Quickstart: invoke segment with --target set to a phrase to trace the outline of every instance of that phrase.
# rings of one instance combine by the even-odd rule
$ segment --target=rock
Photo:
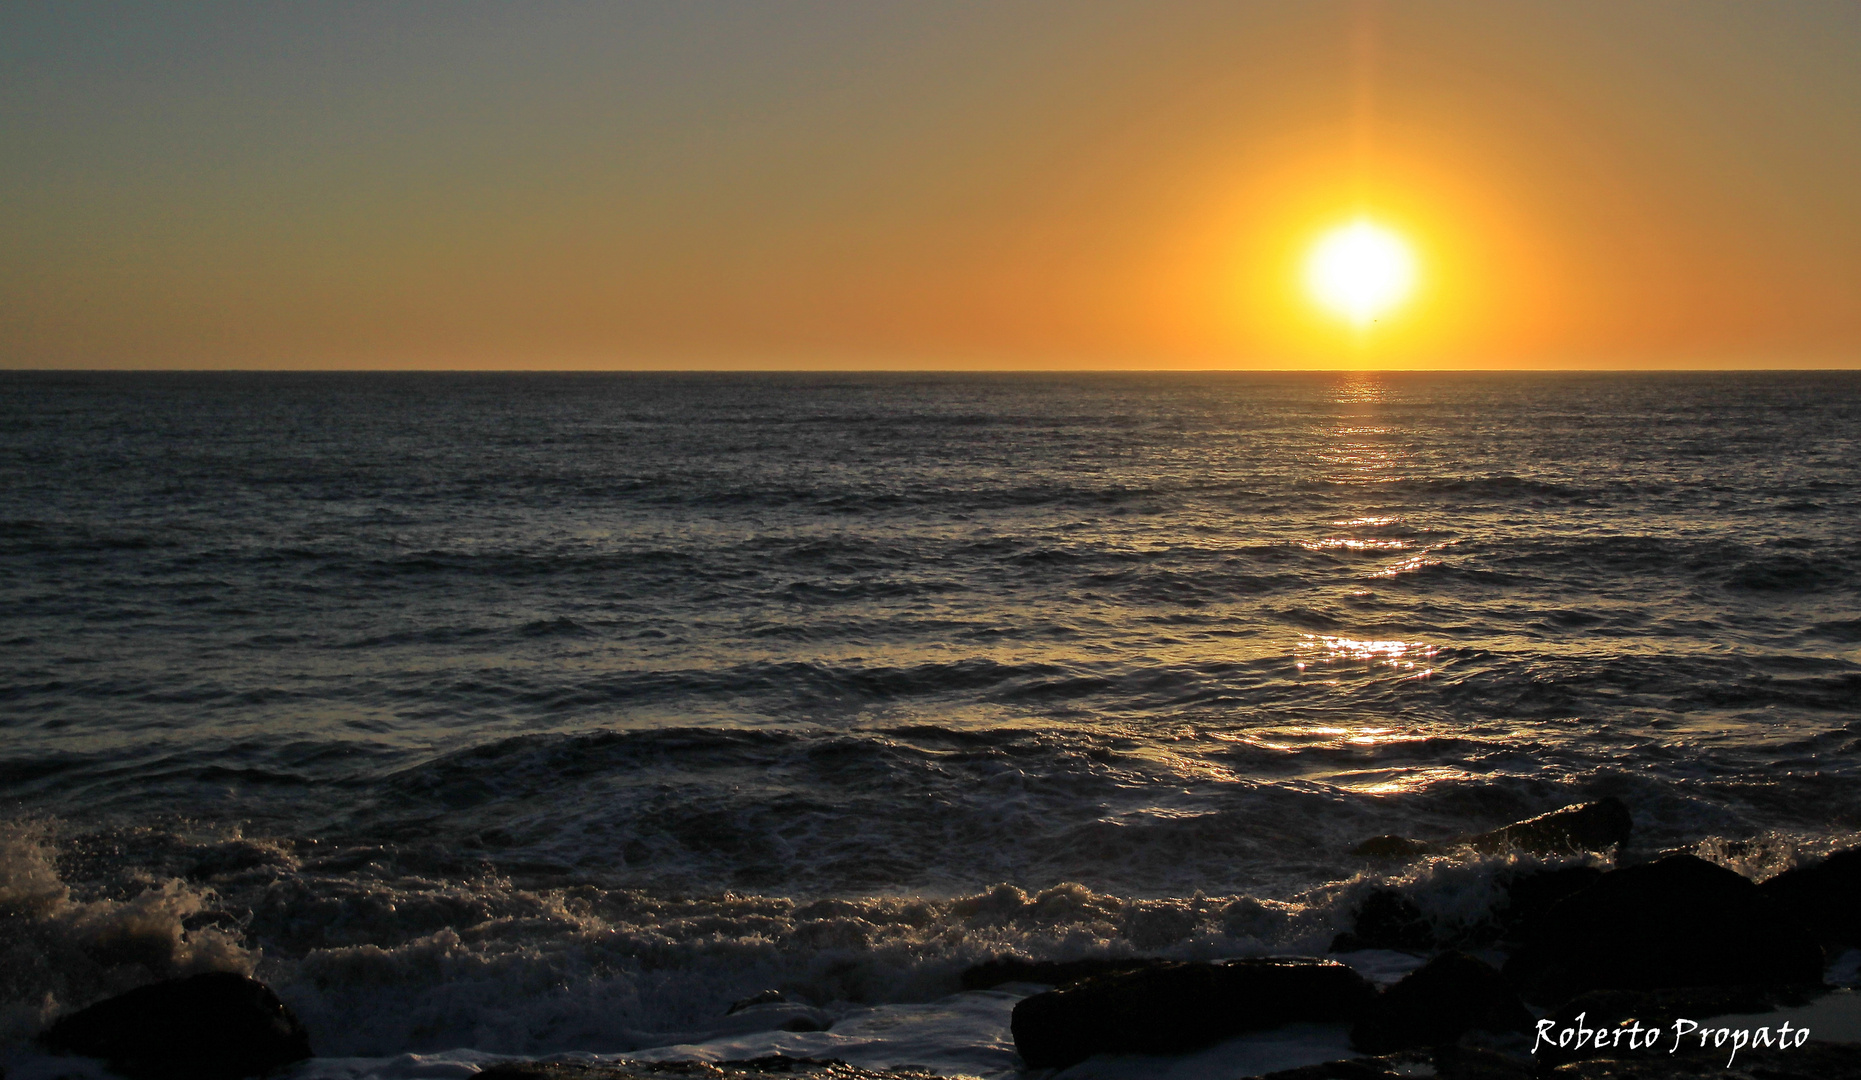
[[[1441,932],[1414,903],[1396,890],[1371,891],[1358,911],[1351,930],[1335,937],[1328,951],[1338,953],[1370,948],[1421,951],[1451,944],[1467,947],[1491,944],[1499,940],[1517,940],[1527,927],[1559,901],[1598,881],[1605,872],[1592,866],[1574,866],[1499,877],[1504,896],[1485,921],[1472,925],[1453,927],[1450,934]]]
[[[1391,834],[1384,834],[1367,839],[1352,849],[1352,854],[1363,857],[1394,859],[1414,858],[1428,854],[1436,853],[1439,849],[1435,844]]]
[[[1812,938],[1781,913],[1754,883],[1731,871],[1684,853],[1604,874],[1591,885],[1554,904],[1526,930],[1522,947],[1510,957],[1503,972],[1527,1000],[1551,1005],[1592,989],[1637,989],[1820,982],[1823,952]]]
[[[38,1039],[51,1052],[103,1058],[114,1072],[140,1080],[225,1080],[258,1075],[313,1055],[305,1028],[268,986],[245,976],[229,973],[209,973],[155,983],[106,1000],[55,1021]]]
[[[1029,960],[1013,956],[990,960],[966,969],[961,976],[961,987],[966,990],[980,990],[1011,982],[1028,982],[1058,987],[1085,978],[1167,964],[1173,962],[1157,958],[1092,959],[1058,962]]]
[[[1371,986],[1348,966],[1304,957],[1231,961],[1225,964],[1172,963],[1098,976],[1021,1000],[1012,1012],[1011,1029],[1018,1050],[1028,1068],[1065,1067],[1098,1053],[1168,1054],[1189,1051],[1240,1033],[1304,1021],[1323,1022],[1356,1021],[1375,997]]]
[[[1702,1076],[1723,1080],[1861,1080],[1861,1046],[1812,1042],[1792,1050],[1741,1050],[1733,1067],[1726,1067],[1726,1051],[1669,1055],[1663,1051],[1585,1060],[1546,1070],[1488,1051],[1459,1047],[1444,1047],[1425,1055],[1407,1053],[1332,1062],[1266,1074],[1255,1080],[1402,1080],[1419,1076],[1432,1076],[1439,1080],[1699,1080]]]
[[[784,1002],[786,999],[780,990],[773,989],[768,989],[738,1000],[732,1003],[724,1015],[731,1015],[750,1007]]]
[[[1457,950],[1441,954],[1381,993],[1352,1031],[1352,1046],[1371,1055],[1418,1047],[1452,1044],[1466,1031],[1530,1032],[1532,1017],[1495,967]]]
[[[713,1025],[700,1036],[677,1041],[703,1041],[713,1038],[767,1031],[810,1032],[830,1030],[835,1018],[824,1010],[800,1003],[784,1001],[770,1001],[733,1009],[720,1023]]]
[[[1411,1080],[1416,1077],[1434,1077],[1438,1080],[1532,1080],[1537,1075],[1532,1065],[1488,1050],[1456,1047],[1443,1047],[1427,1053],[1408,1052],[1336,1061],[1264,1074],[1255,1080]]]
[[[1612,795],[1596,802],[1574,804],[1488,832],[1457,837],[1446,841],[1432,842],[1391,835],[1374,836],[1354,847],[1352,853],[1362,857],[1399,859],[1446,852],[1458,847],[1469,847],[1485,852],[1517,851],[1542,855],[1554,855],[1619,850],[1627,843],[1632,830],[1632,818],[1626,804]]]
[[[632,1062],[596,1064],[555,1061],[510,1061],[494,1064],[476,1075],[484,1080],[663,1080],[668,1077],[689,1080],[755,1080],[762,1077],[776,1076],[825,1080],[943,1080],[929,1072],[910,1066],[878,1071],[854,1067],[838,1059],[797,1058],[779,1054],[744,1060],[706,1061]]]
[[[1670,1055],[1663,1052],[1630,1054],[1572,1062],[1549,1073],[1558,1080],[1700,1080],[1703,1076],[1720,1080],[1861,1080],[1861,1045],[1813,1043],[1789,1050],[1764,1049],[1739,1051],[1732,1066],[1727,1065],[1729,1054],[1725,1049],[1695,1050]],[[1443,1080],[1455,1080],[1442,1074]]]
[[[1829,945],[1840,947],[1861,947],[1861,849],[1850,849],[1832,855],[1816,863],[1786,871],[1763,882],[1759,887],[1762,892],[1819,940]]]
[[[1504,900],[1494,915],[1501,938],[1511,940],[1528,931],[1529,927],[1559,902],[1600,880],[1605,872],[1593,866],[1575,866],[1520,874],[1503,881]]]
[[[1397,891],[1384,889],[1371,892],[1358,911],[1351,931],[1338,935],[1328,950],[1335,953],[1371,949],[1426,950],[1436,945],[1435,929],[1418,906]]]
[[[1572,805],[1485,833],[1463,838],[1462,842],[1479,850],[1497,852],[1513,850],[1543,855],[1569,854],[1618,848],[1626,844],[1632,831],[1632,818],[1626,805],[1618,798],[1611,796],[1596,802]]]

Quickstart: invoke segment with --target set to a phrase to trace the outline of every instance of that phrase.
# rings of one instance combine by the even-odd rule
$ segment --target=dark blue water
[[[669,1024],[739,986],[812,980],[854,999],[930,993],[957,963],[994,950],[1228,952],[1320,942],[1372,875],[1347,849],[1375,832],[1447,837],[1605,794],[1630,804],[1642,852],[1687,845],[1754,874],[1851,839],[1861,824],[1861,378],[1853,374],[856,376],[6,374],[0,374],[0,769],[13,903],[61,943],[17,955],[10,1001],[135,979],[76,927],[144,905],[157,942],[138,970],[253,962],[357,1053],[467,1044],[534,1050],[627,1041],[528,1013],[494,988],[515,977],[559,988],[564,1016],[618,1009],[630,1029]],[[389,984],[438,1011],[424,1022],[343,1011]]]

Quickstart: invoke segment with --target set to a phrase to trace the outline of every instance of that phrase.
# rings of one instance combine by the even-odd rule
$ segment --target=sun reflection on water
[[[1360,551],[1402,550],[1412,546],[1411,541],[1388,539],[1367,539],[1332,537],[1313,541],[1300,541],[1300,546],[1308,550],[1340,549]]]
[[[1406,573],[1411,573],[1442,565],[1440,560],[1429,558],[1425,555],[1417,555],[1389,565],[1374,576],[1393,578]]]
[[[1344,375],[1333,387],[1331,399],[1334,404],[1360,404],[1381,402],[1388,395],[1388,389],[1379,373],[1370,372],[1355,372]]]
[[[1463,780],[1467,777],[1463,770],[1445,766],[1428,766],[1395,770],[1377,770],[1338,775],[1331,778],[1338,785],[1360,794],[1373,795],[1398,794],[1421,791],[1438,782]]]
[[[1414,670],[1419,663],[1426,663],[1437,655],[1439,647],[1431,644],[1398,640],[1372,640],[1308,634],[1295,646],[1295,667],[1302,672],[1314,665],[1329,665],[1341,662],[1359,662],[1375,666],[1385,666],[1400,670]]]

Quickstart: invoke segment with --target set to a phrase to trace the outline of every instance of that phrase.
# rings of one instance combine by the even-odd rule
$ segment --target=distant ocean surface
[[[952,991],[962,966],[996,954],[1216,956],[1323,949],[1367,888],[1387,880],[1443,920],[1479,903],[1479,867],[1450,860],[1375,866],[1348,853],[1374,833],[1444,838],[1612,794],[1632,809],[1638,855],[1683,846],[1758,877],[1853,840],[1861,824],[1861,374],[702,375],[73,374],[0,372],[0,1037],[18,1039],[52,1009],[171,972],[223,965],[258,971],[304,1016],[321,1055],[639,1049],[712,1027],[730,1001],[772,987],[811,1004],[927,1002]]]

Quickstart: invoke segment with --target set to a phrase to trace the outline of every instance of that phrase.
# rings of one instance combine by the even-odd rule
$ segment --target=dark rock
[[[1632,829],[1632,817],[1625,803],[1612,795],[1596,802],[1575,804],[1487,832],[1434,842],[1389,835],[1374,836],[1354,847],[1352,854],[1375,858],[1410,858],[1446,852],[1458,847],[1471,847],[1479,851],[1497,853],[1514,851],[1545,855],[1555,855],[1619,850],[1628,842]]]
[[[726,1022],[712,1032],[713,1037],[763,1031],[812,1032],[830,1030],[834,1021],[833,1016],[824,1010],[803,1004],[785,1001],[766,1001],[734,1009],[726,1014]]]
[[[1575,866],[1520,874],[1503,881],[1504,899],[1495,915],[1501,938],[1512,939],[1525,932],[1540,918],[1560,901],[1596,883],[1605,874],[1601,869],[1590,866]]]
[[[1087,959],[1061,962],[1035,961],[1013,956],[991,960],[968,968],[961,975],[961,987],[966,990],[980,990],[1011,982],[1028,982],[1058,987],[1081,979],[1173,963],[1159,958]]]
[[[98,1003],[56,1021],[39,1036],[40,1043],[50,1051],[105,1059],[112,1070],[137,1080],[223,1080],[259,1075],[312,1055],[307,1034],[301,1023],[266,985],[233,973],[210,973],[151,984]]]
[[[768,1076],[815,1078],[819,1080],[941,1080],[933,1074],[913,1067],[875,1071],[855,1067],[837,1059],[796,1058],[783,1055],[769,1055],[758,1058],[715,1062],[699,1061],[635,1062],[593,1064],[556,1061],[513,1061],[494,1064],[477,1075],[485,1080],[657,1080],[674,1077],[701,1080],[748,1080]]]
[[[1759,886],[1762,892],[1822,942],[1839,947],[1861,946],[1861,849],[1850,849],[1830,856],[1816,863],[1786,871],[1767,880]]]
[[[1639,1052],[1570,1063],[1548,1070],[1495,1053],[1463,1047],[1445,1047],[1426,1055],[1409,1053],[1332,1062],[1266,1074],[1255,1080],[1394,1080],[1433,1075],[1437,1080],[1699,1080],[1702,1076],[1723,1080],[1861,1080],[1861,1045],[1813,1043],[1791,1050],[1743,1050],[1728,1069],[1725,1050],[1676,1054]]]
[[[1431,1076],[1439,1080],[1530,1080],[1537,1075],[1531,1065],[1491,1051],[1472,1048],[1443,1047],[1427,1053],[1408,1052],[1330,1062],[1264,1074],[1255,1080],[1411,1080],[1416,1077]]]
[[[1505,975],[1529,1002],[1557,1003],[1589,990],[1820,982],[1823,952],[1809,935],[1781,914],[1752,882],[1733,872],[1690,855],[1672,855],[1656,861],[1606,873],[1593,884],[1556,903],[1527,929],[1522,947],[1506,962]]]
[[[1336,953],[1370,949],[1427,950],[1436,944],[1435,929],[1418,906],[1397,891],[1384,889],[1371,892],[1358,911],[1351,931],[1338,935],[1331,944],[1329,951]]]
[[[1029,1068],[1065,1067],[1098,1053],[1164,1054],[1186,1052],[1241,1033],[1297,1022],[1356,1021],[1375,997],[1373,989],[1357,972],[1334,962],[1301,957],[1233,961],[1225,964],[1173,963],[1095,977],[1021,1000],[1013,1011],[1011,1028],[1018,1051]]]
[[[753,995],[733,1002],[727,1010],[725,1015],[731,1015],[750,1007],[785,1002],[785,997],[779,990],[767,989]]]
[[[1351,1034],[1353,1047],[1373,1054],[1417,1047],[1452,1044],[1466,1031],[1530,1032],[1532,1016],[1494,967],[1462,952],[1450,951],[1438,956],[1381,993]]]
[[[1618,798],[1611,796],[1596,802],[1572,805],[1488,832],[1465,838],[1461,841],[1479,850],[1496,852],[1514,850],[1543,855],[1571,854],[1614,849],[1627,843],[1632,829],[1632,818],[1626,805]]]
[[[1388,834],[1368,838],[1352,849],[1352,854],[1363,857],[1394,859],[1405,859],[1435,853],[1440,849],[1429,842]]]
[[[1546,1074],[1556,1080],[1700,1080],[1703,1076],[1720,1080],[1861,1080],[1861,1045],[1811,1042],[1800,1048],[1785,1050],[1741,1050],[1732,1065],[1727,1065],[1729,1054],[1725,1049],[1684,1052],[1670,1055],[1662,1052],[1589,1059],[1560,1066]]]

